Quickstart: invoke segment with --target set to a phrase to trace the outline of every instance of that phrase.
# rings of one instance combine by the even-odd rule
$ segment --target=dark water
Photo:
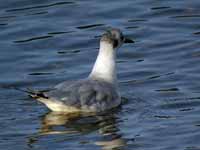
[[[107,27],[112,26],[122,29],[124,33],[135,40],[134,44],[124,45],[118,53],[118,71],[121,93],[125,101],[122,107],[110,113],[93,117],[83,116],[79,117],[54,114],[49,112],[47,108],[33,100],[23,93],[14,90],[0,89],[0,149],[5,150],[22,149],[45,150],[82,149],[86,150],[107,149],[123,149],[180,150],[200,150],[200,38],[200,0],[141,0],[109,1],[86,0],[82,1],[24,0],[1,0],[0,11],[0,71],[0,85],[13,85],[20,88],[47,88],[67,79],[79,79],[87,76],[97,55],[99,36]]]

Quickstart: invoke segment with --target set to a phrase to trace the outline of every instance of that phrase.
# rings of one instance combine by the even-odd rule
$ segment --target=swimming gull
[[[64,112],[68,113],[75,112],[100,112],[111,109],[120,105],[121,103],[121,99],[120,94],[118,89],[118,85],[116,71],[116,50],[124,43],[129,43],[133,42],[132,40],[125,38],[120,30],[115,28],[112,28],[103,34],[100,40],[100,46],[98,55],[95,63],[91,72],[87,78],[81,80],[73,81],[65,81],[57,85],[56,85],[54,89],[46,92],[31,92],[31,96],[47,106],[50,110],[58,112]]]

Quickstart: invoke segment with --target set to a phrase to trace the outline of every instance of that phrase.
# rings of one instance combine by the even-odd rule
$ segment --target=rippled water
[[[24,94],[14,90],[6,89],[0,89],[0,149],[4,150],[23,149],[43,150],[84,149],[146,149],[159,150],[163,149],[172,150],[195,150],[200,149],[200,74],[200,0],[148,0],[102,1],[92,0],[77,1],[29,0],[12,0],[8,1],[2,0],[0,7],[0,42],[1,46],[0,57],[0,85],[13,85],[20,88],[35,88],[39,89],[48,88],[66,79],[79,79],[87,76],[97,55],[99,36],[107,27],[112,26],[122,29],[125,34],[135,40],[134,44],[124,45],[118,53],[118,73],[121,92],[125,103],[119,108],[111,112],[97,116],[69,116],[52,113],[45,107]]]

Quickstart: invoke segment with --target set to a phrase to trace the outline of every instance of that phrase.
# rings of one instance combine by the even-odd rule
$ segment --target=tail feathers
[[[33,98],[42,103],[46,105],[50,110],[58,112],[72,113],[73,112],[79,112],[81,111],[80,108],[75,107],[66,105],[66,104],[61,101],[57,100],[51,98],[46,96],[45,93],[52,90],[56,90],[54,89],[50,89],[41,91],[37,91],[27,88],[28,89],[23,89],[13,86],[4,86],[0,85],[0,88],[11,89],[13,89],[21,92],[26,93]]]
[[[48,99],[48,97],[44,95],[44,92],[46,92],[50,90],[43,91],[39,91],[33,90],[29,88],[25,89],[23,89],[13,86],[4,86],[1,88],[12,89],[25,93],[26,93],[30,96],[37,99],[38,98],[43,98]]]
[[[75,110],[78,111],[74,108],[68,107],[64,105],[63,104],[62,102],[54,100],[46,96],[44,93],[50,91],[50,90],[37,91],[27,88],[28,89],[23,89],[12,86],[7,86],[5,87],[1,86],[1,88],[12,89],[25,93],[26,93],[33,98],[38,101],[46,105],[50,110],[55,111],[61,112],[65,111],[68,112],[72,110]],[[51,90],[53,90],[52,88]]]
[[[33,91],[35,92],[31,91],[31,93],[29,93],[30,96],[36,99],[41,98],[49,99],[47,98],[49,97],[45,96],[46,95],[42,92],[38,91]]]

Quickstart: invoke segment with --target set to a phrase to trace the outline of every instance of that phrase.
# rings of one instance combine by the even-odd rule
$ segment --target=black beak
[[[124,43],[133,43],[135,42],[131,39],[124,37]]]

